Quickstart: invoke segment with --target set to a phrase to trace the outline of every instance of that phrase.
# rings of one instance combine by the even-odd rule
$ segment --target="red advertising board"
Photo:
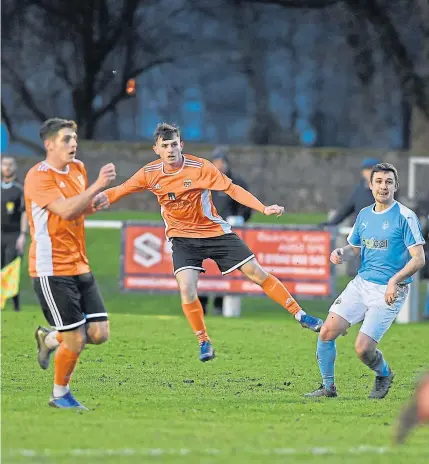
[[[284,226],[271,227],[259,225],[233,228],[254,253],[258,261],[268,272],[272,273],[286,285],[291,293],[302,298],[329,297],[333,292],[333,269],[329,262],[333,238],[331,232],[305,226],[301,228]],[[156,293],[178,292],[178,287],[173,272],[171,244],[165,237],[164,226],[160,223],[130,223],[124,223],[122,231],[121,285],[123,290]],[[263,293],[260,287],[250,281],[238,270],[223,277],[214,261],[206,260],[202,262],[207,273],[202,273],[198,288],[206,293],[213,293],[258,295]]]

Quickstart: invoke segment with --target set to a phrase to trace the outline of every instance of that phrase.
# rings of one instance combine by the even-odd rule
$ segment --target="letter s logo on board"
[[[162,240],[158,237],[150,233],[145,233],[141,235],[134,239],[134,250],[133,257],[134,261],[141,265],[145,267],[150,267],[160,262],[162,258],[161,249],[162,244]]]

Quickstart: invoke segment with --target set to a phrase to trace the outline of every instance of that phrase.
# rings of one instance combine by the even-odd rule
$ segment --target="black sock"
[[[20,301],[19,294],[18,294],[13,297],[12,298],[15,312],[20,310]]]

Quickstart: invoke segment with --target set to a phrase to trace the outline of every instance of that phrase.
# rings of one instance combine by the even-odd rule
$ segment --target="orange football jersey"
[[[52,276],[66,276],[79,275],[90,271],[86,254],[84,230],[84,215],[72,220],[65,220],[50,211],[46,208],[48,204],[58,199],[71,197],[81,194],[87,187],[87,176],[85,167],[81,161],[76,160],[67,166],[66,171],[59,171],[43,161],[37,164],[29,170],[25,179],[24,186],[25,205],[30,227],[31,241],[29,253],[29,272],[31,277]]]
[[[183,154],[183,165],[175,172],[165,172],[163,162],[159,160],[151,162],[138,171],[124,183],[116,187],[108,189],[105,193],[112,204],[127,195],[141,191],[148,190],[155,194],[161,207],[161,213],[166,226],[166,234],[168,238],[177,237],[202,238],[216,237],[231,232],[231,227],[218,213],[212,201],[210,190],[221,191],[231,193],[237,188],[228,177],[223,174],[209,161],[189,154]],[[258,209],[263,211],[263,205],[258,201]]]

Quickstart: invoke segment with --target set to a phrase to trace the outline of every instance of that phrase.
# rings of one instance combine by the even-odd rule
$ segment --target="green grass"
[[[40,371],[35,360],[34,328],[45,321],[36,303],[28,278],[24,276],[22,284],[25,306],[21,313],[12,313],[8,307],[2,314],[2,463],[9,463],[161,463],[282,462],[305,463],[427,463],[429,453],[429,427],[416,430],[405,447],[391,447],[392,429],[401,406],[411,394],[416,374],[428,366],[427,351],[429,324],[394,325],[381,343],[381,348],[397,374],[392,391],[384,401],[372,402],[366,398],[373,381],[373,374],[356,359],[353,348],[357,328],[353,328],[347,336],[338,340],[337,384],[340,395],[338,399],[307,400],[301,395],[318,386],[319,375],[315,357],[316,334],[301,329],[291,317],[269,300],[261,298],[244,298],[241,319],[226,319],[208,316],[207,325],[218,355],[214,361],[204,364],[198,361],[198,347],[181,311],[178,296],[150,296],[142,294],[121,294],[118,290],[119,231],[109,230],[103,231],[89,230],[87,238],[90,261],[101,287],[111,318],[111,340],[105,345],[87,348],[82,355],[71,385],[78,399],[91,409],[86,414],[47,408],[52,382],[53,371]],[[307,311],[323,317],[330,305],[327,301],[304,301]],[[339,288],[344,286],[348,279],[341,279]]]

